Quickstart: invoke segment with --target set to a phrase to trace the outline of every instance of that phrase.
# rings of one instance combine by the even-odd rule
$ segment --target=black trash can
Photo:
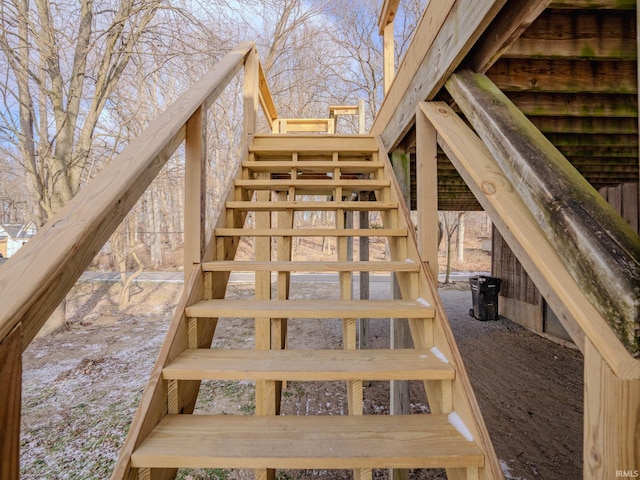
[[[473,308],[469,310],[469,315],[481,321],[494,320],[498,320],[498,296],[501,284],[501,278],[486,276],[475,276],[469,278],[472,295]]]

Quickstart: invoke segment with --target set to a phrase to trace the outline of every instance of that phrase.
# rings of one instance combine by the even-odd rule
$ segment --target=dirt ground
[[[141,283],[134,286],[131,306],[122,311],[118,308],[119,283],[80,283],[69,296],[68,313],[70,328],[66,331],[34,341],[24,355],[23,421],[22,430],[22,479],[102,479],[108,477],[154,361],[182,286],[178,284]],[[482,323],[467,316],[472,301],[468,283],[445,285],[440,291],[506,479],[581,479],[582,419],[582,358],[578,352],[541,338],[504,319]],[[283,414],[341,414],[347,410],[344,384],[338,383],[311,383],[290,382],[283,394]],[[197,413],[252,414],[254,389],[249,382],[204,382],[197,407]],[[341,322],[291,321],[289,328],[290,347],[340,347]],[[214,345],[238,348],[252,348],[252,324],[246,320],[226,319],[220,321]],[[365,390],[365,410],[369,414],[388,413],[388,383],[372,382]],[[322,291],[326,298],[337,298],[337,284],[292,282],[292,297],[303,297],[310,292]],[[179,473],[183,480],[250,478],[245,472],[206,470]],[[372,321],[369,340],[372,347],[387,345],[389,335],[389,321]],[[279,472],[278,479],[321,478],[349,478],[349,472],[324,472]],[[411,404],[415,412],[428,412],[422,385],[412,382]],[[389,283],[372,281],[372,298],[388,298]],[[233,283],[230,296],[240,297],[253,295],[253,285]],[[412,471],[411,479],[441,479],[447,476],[441,471]],[[375,471],[375,478],[387,478],[387,471]]]

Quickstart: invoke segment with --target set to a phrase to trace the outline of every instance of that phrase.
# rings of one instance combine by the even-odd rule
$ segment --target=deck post
[[[584,388],[584,449],[583,478],[602,480],[613,478],[636,477],[640,469],[640,412],[638,408],[640,404],[640,379],[621,379],[614,374],[588,338],[585,343]]]
[[[18,480],[20,475],[19,457],[20,453],[21,395],[22,365],[22,350],[21,325],[19,324],[0,344],[0,382],[3,392],[3,398],[0,402],[0,443],[0,478],[8,480]]]
[[[245,61],[244,76],[244,137],[255,134],[257,123],[257,115],[259,104],[259,90],[260,66],[259,59],[255,45],[247,56]]]
[[[185,199],[184,232],[184,278],[186,283],[195,264],[199,264],[204,253],[205,243],[206,181],[206,113],[201,106],[187,122],[185,138]]]
[[[438,189],[437,166],[437,134],[434,127],[418,109],[416,116],[416,136],[417,140],[416,149],[416,159],[417,201],[416,209],[418,213],[418,243],[419,253],[423,261],[427,262],[429,266],[434,279],[438,279],[438,248],[439,244],[438,223]]]
[[[391,163],[403,196],[408,207],[410,210],[410,174],[409,169],[410,161],[409,154],[401,151],[394,151],[391,155]],[[408,381],[392,381],[390,388],[390,413],[393,415],[405,415],[410,413],[410,385]],[[391,348],[412,348],[413,344],[411,338],[408,321],[406,318],[391,319]],[[394,480],[403,480],[408,478],[408,471],[403,469],[390,469],[390,478]],[[402,294],[396,274],[392,274],[392,279],[393,299],[402,299]]]

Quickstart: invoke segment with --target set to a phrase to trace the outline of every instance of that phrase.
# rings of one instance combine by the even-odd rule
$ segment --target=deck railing
[[[13,257],[0,268],[0,416],[0,479],[19,479],[19,467],[22,353],[74,285],[82,273],[146,190],[170,157],[184,141],[185,147],[185,183],[190,187],[185,189],[184,262],[185,277],[189,276],[194,264],[200,262],[207,242],[205,238],[206,212],[204,208],[203,173],[207,158],[204,139],[206,135],[206,111],[238,74],[244,69],[244,139],[255,134],[259,105],[263,111],[270,125],[279,119],[260,64],[254,42],[247,42],[239,45],[222,58],[210,71],[157,118],[120,154],[53,218]]]

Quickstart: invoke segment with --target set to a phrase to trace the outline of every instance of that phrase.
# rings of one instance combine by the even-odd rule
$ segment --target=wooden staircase
[[[213,261],[203,261],[191,275],[117,464],[112,478],[143,479],[173,478],[179,468],[255,469],[257,478],[275,478],[276,469],[353,469],[355,478],[372,478],[372,469],[446,468],[449,479],[484,479],[503,478],[437,293],[437,283],[418,255],[413,229],[378,139],[371,136],[317,136],[266,135],[253,137],[214,229]],[[343,416],[302,416],[280,415],[280,398],[287,381],[346,381],[349,413]],[[406,415],[363,415],[363,381],[419,380],[424,382],[431,413]],[[251,381],[256,385],[255,415],[192,415],[201,380]],[[343,350],[286,350],[288,319],[342,320]],[[415,349],[357,349],[357,319],[407,319]],[[339,300],[289,299],[290,273],[295,272],[330,272],[338,274]],[[394,272],[402,294],[401,300],[352,300],[351,285],[354,272]],[[233,350],[210,348],[219,317],[255,319],[255,349]],[[292,260],[292,238],[308,236],[336,238],[337,258],[324,262]],[[382,237],[387,240],[391,261],[353,261],[347,257],[350,237]],[[251,299],[225,299],[226,286],[231,272],[255,273],[255,297]],[[335,224],[329,228],[296,228],[295,213],[306,211],[335,211]],[[347,228],[345,212],[380,212],[381,228]],[[241,237],[253,238],[254,260],[233,261]],[[354,192],[375,192],[375,200],[355,201]],[[253,212],[253,226],[245,225],[248,212]]]

